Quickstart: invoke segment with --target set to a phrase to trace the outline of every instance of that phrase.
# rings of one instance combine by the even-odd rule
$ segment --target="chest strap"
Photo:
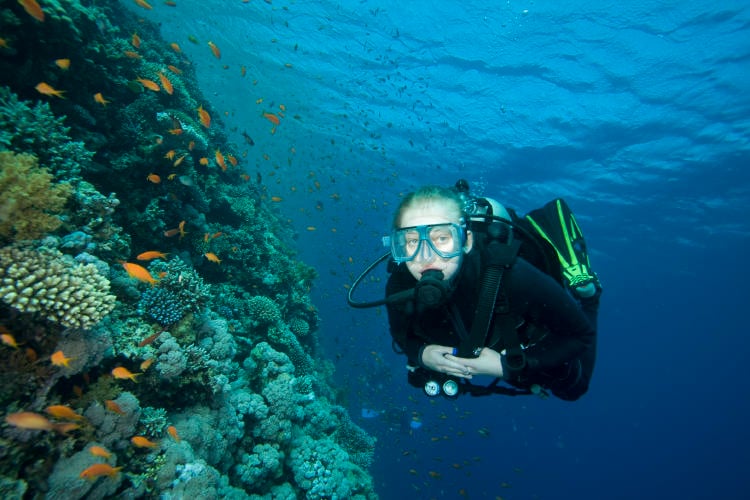
[[[488,238],[489,242],[482,251],[482,260],[485,264],[481,279],[479,298],[470,334],[467,338],[462,340],[458,348],[458,357],[474,358],[478,356],[481,350],[486,344],[487,338],[504,272],[514,264],[521,242],[515,239],[509,243],[503,243],[499,241],[499,234],[493,235],[494,224],[490,224],[488,228]],[[509,314],[504,314],[499,317],[507,317],[508,322],[512,323]],[[511,324],[511,330],[516,330]]]

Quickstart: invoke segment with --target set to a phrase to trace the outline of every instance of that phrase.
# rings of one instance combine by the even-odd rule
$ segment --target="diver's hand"
[[[458,363],[466,368],[471,375],[488,375],[502,378],[503,374],[503,370],[500,353],[489,348],[482,348],[477,358],[465,358],[457,357],[449,353],[443,357],[448,361]],[[460,375],[466,378],[471,378],[470,376]]]
[[[422,364],[431,370],[447,374],[451,376],[466,378],[470,379],[472,374],[477,372],[473,371],[464,363],[467,361],[476,361],[463,358],[458,358],[452,355],[454,348],[446,346],[434,345],[426,345],[423,350],[422,355]]]

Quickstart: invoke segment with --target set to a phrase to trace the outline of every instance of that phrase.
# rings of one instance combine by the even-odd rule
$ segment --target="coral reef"
[[[0,421],[0,496],[38,498],[376,498],[368,469],[376,443],[336,403],[330,381],[333,365],[318,353],[318,315],[308,294],[317,272],[295,259],[291,230],[267,204],[266,186],[250,182],[237,147],[226,139],[221,114],[198,89],[194,65],[159,36],[159,27],[116,3],[52,0],[41,3],[47,19],[41,24],[14,1],[0,15],[4,46],[0,48],[0,167],[0,328],[2,332],[0,402],[5,415],[16,412],[37,413],[37,429]],[[156,250],[168,255],[142,264],[157,281],[127,274],[119,262],[137,263],[143,252]],[[91,465],[117,467],[106,477],[89,482],[80,476]],[[64,91],[64,99],[36,92],[39,81]],[[195,111],[200,106],[213,116],[210,129],[201,124]],[[47,411],[52,405],[68,407],[68,417],[51,417]],[[162,92],[147,91],[136,76],[162,86]],[[74,70],[62,71],[58,57],[69,57]],[[101,91],[109,102],[106,107],[92,97]],[[222,167],[215,152],[223,151],[227,161]]]
[[[95,265],[71,264],[64,259],[62,254],[53,250],[41,251],[15,245],[0,248],[0,300],[24,313],[40,313],[47,319],[66,327],[85,328],[93,326],[111,311],[114,306],[115,296],[109,293],[109,281],[99,273]]]
[[[9,151],[0,151],[0,238],[21,240],[37,238],[58,228],[62,222],[59,216],[72,190],[71,185],[64,183],[56,184],[52,182],[53,176],[44,169],[39,167],[35,157],[23,154],[16,155]]]

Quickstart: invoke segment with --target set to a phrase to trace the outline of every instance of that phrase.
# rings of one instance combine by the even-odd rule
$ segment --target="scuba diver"
[[[431,396],[441,394],[445,396],[500,394],[510,395],[533,394],[546,398],[550,392],[561,400],[574,401],[587,392],[595,363],[597,317],[601,288],[597,275],[591,271],[584,238],[572,213],[563,199],[557,199],[523,217],[492,199],[471,197],[467,181],[459,180],[453,188],[426,186],[404,197],[396,212],[390,237],[383,240],[390,245],[390,251],[368,267],[349,289],[349,304],[354,307],[386,305],[394,350],[407,356],[408,382]],[[372,302],[355,302],[352,297],[358,282],[384,259],[389,261],[389,273],[385,299]],[[488,386],[472,383],[473,377],[486,374],[494,378]]]

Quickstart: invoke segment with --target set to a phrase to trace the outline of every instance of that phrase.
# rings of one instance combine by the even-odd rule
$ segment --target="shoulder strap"
[[[500,228],[491,223],[488,227],[488,238],[489,242],[482,250],[483,260],[486,264],[482,273],[478,303],[471,331],[467,339],[462,339],[457,352],[459,357],[478,357],[480,348],[484,347],[493,314],[498,293],[504,272],[513,264],[520,248],[520,241],[516,240],[509,243],[500,243],[499,238]]]

